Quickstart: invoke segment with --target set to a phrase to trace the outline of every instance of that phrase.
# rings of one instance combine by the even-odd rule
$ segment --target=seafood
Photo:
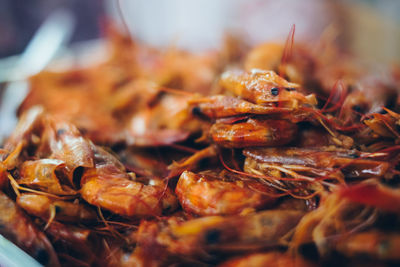
[[[98,218],[95,212],[87,207],[81,204],[77,203],[51,199],[51,198],[47,196],[29,193],[24,193],[17,197],[17,204],[23,209],[29,213],[37,217],[43,218],[45,220],[50,220],[54,219],[59,221],[72,222],[89,222],[94,221]]]
[[[170,212],[176,209],[177,205],[176,197],[172,193],[170,189],[161,182],[153,184],[151,179],[147,185],[137,181],[131,180],[131,176],[125,172],[124,166],[120,164],[116,158],[104,150],[98,149],[94,159],[96,167],[85,171],[82,176],[81,183],[81,191],[82,198],[92,205],[98,206],[124,216],[159,216],[166,212]]]
[[[255,114],[260,115],[275,114],[279,114],[291,111],[293,111],[289,108],[280,108],[261,105],[252,103],[241,98],[227,95],[215,95],[207,98],[195,99],[191,100],[190,103],[195,106],[192,111],[192,113],[197,114],[204,115],[210,118],[215,119],[234,116],[242,115]]]
[[[186,140],[191,133],[198,131],[200,131],[199,123],[192,119],[187,107],[189,96],[175,95],[171,95],[167,94],[160,97],[159,101],[152,103],[153,107],[139,111],[132,116],[128,124],[126,142],[129,144],[139,146],[151,146],[171,144],[181,141]]]
[[[216,174],[208,172],[196,174],[185,170],[179,178],[175,191],[182,206],[185,211],[194,213],[200,215],[223,215],[238,214],[247,210],[256,209],[262,207],[269,206],[274,203],[275,199],[267,194],[272,194],[274,190],[267,186],[253,180],[247,181],[240,180],[236,177],[222,173]]]
[[[61,160],[70,168],[72,172],[77,168],[81,167],[86,168],[94,166],[93,159],[92,143],[83,137],[78,129],[73,125],[64,121],[59,121],[55,118],[51,118],[47,117],[43,124],[46,125],[42,134],[42,141],[41,146],[39,146],[37,154],[41,157],[47,157]]]
[[[363,183],[338,190],[326,197],[318,209],[304,216],[297,227],[294,237],[292,241],[294,247],[301,249],[301,245],[314,241],[320,254],[325,257],[329,251],[336,250],[346,256],[354,258],[365,255],[373,259],[390,260],[398,260],[398,235],[395,233],[380,232],[379,228],[374,230],[369,230],[379,222],[379,217],[386,217],[388,212],[399,214],[399,211],[395,203],[399,201],[399,190],[386,188],[380,185],[374,179]],[[385,231],[392,231],[388,227]]]
[[[374,214],[373,210],[359,208],[362,206],[355,205],[344,199],[340,199],[339,195],[333,194],[328,196],[318,208],[304,216],[303,218],[297,226],[292,241],[292,249],[301,251],[302,247],[308,244],[315,244],[319,254],[323,256],[333,249],[335,244],[335,237],[340,236],[339,233],[346,233],[351,231],[357,227],[363,226],[364,221],[368,222],[368,218]],[[355,214],[351,217],[346,217],[347,214]]]
[[[213,142],[224,147],[232,147],[236,148],[260,146],[282,146],[294,140],[297,130],[296,124],[293,124],[284,120],[266,120],[248,119],[247,121],[234,124],[215,123],[210,130],[210,134]]]
[[[347,256],[353,257],[365,255],[369,255],[369,257],[374,258],[386,260],[400,260],[399,251],[400,237],[396,234],[390,233],[390,234],[382,232],[376,231],[371,231],[369,232],[363,232],[351,235],[340,240],[336,246],[337,250]]]
[[[400,200],[400,190],[396,189],[392,189],[374,182],[366,183],[355,185],[348,188],[343,188],[339,193],[342,197],[349,200],[353,202],[371,206],[376,207],[385,211],[397,213],[399,214],[400,212],[399,206],[397,204]]]
[[[0,219],[1,229],[0,234],[1,234],[16,244],[36,259],[40,263],[47,266],[59,266],[59,262],[53,247],[43,232],[40,231],[19,208],[14,201],[7,197],[4,193],[0,192],[0,207],[1,211]]]
[[[0,233],[46,266],[357,266],[399,265],[400,193],[400,120],[399,83],[395,71],[391,76],[379,75],[333,45],[332,36],[325,36],[317,45],[293,44],[294,26],[285,45],[274,43],[262,44],[249,51],[242,39],[229,38],[225,50],[194,54],[174,48],[163,50],[148,47],[111,29],[106,29],[111,50],[109,59],[99,65],[55,73],[46,71],[30,78],[30,92],[18,110],[19,124],[0,150]]]
[[[397,140],[400,136],[398,131],[399,125],[400,114],[399,114],[387,109],[384,109],[388,112],[385,114],[375,113],[370,115],[370,118],[365,119],[363,122],[376,134],[380,136],[385,138],[389,138]]]
[[[16,181],[21,185],[27,185],[35,189],[39,189],[45,192],[58,195],[72,195],[76,193],[72,188],[66,185],[62,185],[60,182],[60,179],[66,171],[66,166],[64,162],[59,160],[51,159],[41,159],[34,161],[25,161],[20,168],[20,178]]]
[[[245,167],[251,173],[251,169],[258,170],[274,170],[292,176],[296,173],[314,177],[321,177],[325,179],[329,179],[359,178],[382,177],[390,172],[390,164],[383,160],[379,160],[374,157],[374,153],[364,153],[354,150],[343,150],[337,149],[333,151],[321,148],[310,148],[306,149],[298,148],[286,148],[282,149],[272,148],[251,148],[243,151],[243,154],[246,156]]]
[[[45,232],[54,245],[55,249],[59,251],[58,256],[59,254],[60,261],[64,263],[69,261],[72,261],[68,264],[77,265],[93,265],[97,263],[101,263],[100,259],[101,255],[96,255],[97,247],[94,242],[99,242],[98,238],[88,229],[82,228],[75,226],[64,224],[54,221],[46,228]]]
[[[270,210],[244,216],[233,217],[211,216],[181,222],[174,220],[170,220],[166,222],[156,222],[146,221],[142,222],[139,228],[137,237],[139,249],[150,250],[157,254],[162,255],[166,253],[170,253],[174,255],[201,255],[205,252],[220,251],[234,251],[241,248],[269,247],[280,243],[284,244],[284,238],[293,228],[301,218],[303,216],[303,212],[291,210],[285,211],[273,210]]]
[[[224,147],[238,148],[256,146],[281,146],[293,141],[297,131],[297,122],[311,119],[313,115],[313,109],[317,102],[314,95],[306,95],[299,91],[299,85],[287,81],[272,71],[267,71],[254,69],[248,72],[240,71],[228,71],[222,74],[219,82],[221,87],[228,93],[234,94],[236,97],[225,95],[219,95],[201,99],[194,99],[191,101],[192,107],[192,113],[209,117],[213,119],[224,118],[215,122],[209,130],[209,134],[213,142]],[[250,115],[255,116],[250,118]]]
[[[237,71],[226,72],[222,74],[220,81],[220,86],[231,93],[255,104],[265,104],[263,105],[279,104],[279,107],[285,107],[294,109],[304,104],[312,106],[316,104],[315,95],[309,95],[307,96],[298,91],[299,85],[294,83],[290,83],[272,71],[267,71],[256,69],[254,69],[249,72]]]
[[[165,187],[165,185],[147,185],[137,182],[129,180],[128,177],[123,177],[111,174],[104,174],[95,171],[91,172],[87,172],[83,175],[81,193],[83,198],[90,204],[112,211],[117,214],[128,216],[160,216],[165,212],[169,212],[175,210],[177,206],[176,197],[171,193],[170,189]]]
[[[42,117],[43,113],[43,108],[39,106],[33,107],[23,114],[22,114],[16,127],[4,145],[4,148],[9,151],[13,151],[17,147],[19,143],[24,142],[29,142],[32,140],[33,134],[40,126],[40,121]]]

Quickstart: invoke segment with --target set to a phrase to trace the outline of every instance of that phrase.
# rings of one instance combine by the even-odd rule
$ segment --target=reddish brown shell
[[[210,130],[210,134],[214,142],[224,147],[237,148],[259,146],[282,146],[292,141],[297,133],[297,125],[284,120],[266,120],[250,119],[246,121],[234,124],[229,124],[217,123],[212,126]]]
[[[273,188],[259,183],[255,181],[242,181],[238,179],[229,180],[215,174],[196,174],[192,172],[184,171],[180,177],[175,191],[182,206],[185,211],[199,215],[229,215],[238,214],[246,209],[255,209],[273,204],[275,202],[275,198],[268,195],[273,193]]]

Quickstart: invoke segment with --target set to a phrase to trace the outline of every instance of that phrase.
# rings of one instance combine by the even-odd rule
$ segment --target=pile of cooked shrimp
[[[172,47],[164,50],[150,48],[109,28],[110,59],[100,65],[61,72],[43,72],[30,79],[30,91],[18,110],[19,124],[0,150],[0,233],[44,265],[51,266],[381,266],[400,264],[400,69],[395,67],[376,69],[363,65],[326,40],[312,45],[296,44],[289,38],[286,44],[266,43],[250,49],[242,42],[229,37],[222,50],[200,54],[192,54]]]

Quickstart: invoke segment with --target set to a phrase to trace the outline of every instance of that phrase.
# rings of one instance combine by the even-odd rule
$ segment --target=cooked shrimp
[[[71,188],[71,185],[68,185],[66,172],[67,173],[66,165],[63,161],[54,159],[39,159],[41,160],[30,161],[26,161],[21,165],[20,170],[20,177],[17,181],[19,185],[24,185],[47,192],[52,194],[65,195],[73,195],[77,192]],[[63,178],[67,184],[61,182]]]
[[[60,265],[56,254],[51,244],[45,235],[35,227],[35,226],[29,219],[17,206],[14,201],[7,197],[4,193],[0,192],[0,234],[1,234],[21,248],[42,264],[48,266],[58,266]]]
[[[60,258],[61,263],[66,266],[98,265],[101,264],[102,257],[99,253],[99,238],[91,230],[68,224],[63,224],[54,220],[45,230],[46,234],[54,244]]]
[[[297,226],[292,240],[291,241],[291,248],[297,250],[301,249],[301,246],[307,244],[314,242],[320,255],[323,256],[325,255],[334,248],[336,243],[342,235],[356,232],[371,226],[375,222],[376,216],[376,211],[372,208],[359,205],[344,198],[340,195],[339,190],[324,197],[319,207],[315,210],[305,215]]]
[[[173,162],[172,164],[168,166],[169,171],[170,169],[169,177],[179,176],[180,175],[185,171],[190,171],[196,169],[201,161],[208,159],[216,159],[218,154],[218,150],[216,146],[212,145],[209,146],[201,150],[196,152],[190,156],[181,160],[177,162]]]
[[[204,216],[207,215],[229,215],[238,214],[243,211],[256,209],[270,205],[275,202],[275,198],[268,196],[267,193],[273,193],[273,189],[266,185],[261,184],[253,180],[247,181],[243,181],[234,176],[221,173],[215,173],[205,172],[197,174],[192,172],[184,171],[180,177],[175,191],[182,206],[185,211]]]
[[[344,177],[349,178],[368,178],[373,176],[378,177],[383,177],[390,169],[391,165],[387,162],[382,160],[374,159],[374,153],[362,153],[356,150],[348,150],[338,149],[332,150],[321,148],[257,148],[245,149],[242,153],[246,156],[245,169],[250,173],[252,169],[261,171],[272,170],[285,172],[287,176],[296,173],[302,174],[313,177],[319,177],[342,180]]]
[[[273,120],[269,119],[265,120],[255,119],[249,119],[245,122],[241,122],[234,124],[215,123],[210,130],[210,134],[213,141],[221,146],[235,148],[258,146],[281,146],[290,142],[294,139],[297,132],[297,125],[284,120]]]
[[[8,171],[15,169],[20,163],[21,159],[20,155],[23,147],[24,142],[20,142],[16,147],[11,153],[6,150],[0,149],[0,189],[4,188],[8,181]]]
[[[13,151],[17,146],[17,145],[23,141],[27,142],[32,140],[33,135],[37,129],[41,127],[41,122],[43,115],[44,109],[40,106],[34,106],[22,114],[15,129],[4,145],[4,148],[9,151]]]
[[[235,251],[235,247],[242,250],[266,247],[285,243],[284,238],[295,227],[302,216],[304,212],[294,211],[288,211],[270,210],[244,216],[209,216],[182,222],[171,221],[167,223],[162,221],[158,222],[143,221],[140,225],[137,238],[139,248],[146,249],[160,253],[164,250],[174,255],[201,256],[204,252],[219,251]]]
[[[0,162],[0,189],[3,189],[5,186],[8,180],[7,173],[7,169],[5,165],[5,164],[2,163],[4,162]]]
[[[30,81],[31,88],[29,93],[19,108],[19,112],[24,112],[32,107],[36,105],[41,105],[47,114],[57,116],[60,120],[74,123],[79,129],[84,130],[87,136],[91,138],[94,142],[105,143],[111,143],[121,141],[121,125],[112,115],[112,111],[109,102],[112,98],[108,90],[114,87],[113,83],[120,82],[120,77],[119,72],[106,66],[70,70],[63,72],[50,72],[46,71],[32,77]]]
[[[164,183],[147,185],[140,182],[131,180],[132,177],[126,172],[122,164],[114,164],[119,161],[112,155],[104,150],[98,150],[95,154],[95,162],[96,168],[89,169],[84,172],[81,182],[81,196],[89,203],[111,211],[118,214],[130,217],[135,216],[157,216],[161,215],[165,212],[171,212],[177,208],[177,202],[176,198],[171,191]]]
[[[203,114],[212,119],[228,117],[233,116],[250,114],[265,115],[276,115],[282,113],[287,113],[293,110],[289,108],[283,108],[260,105],[261,104],[255,104],[237,97],[224,95],[216,95],[208,97],[190,100],[190,104],[194,106],[193,111],[192,109],[193,114]]]
[[[169,94],[165,95],[162,95],[159,100],[150,106],[134,114],[130,119],[126,134],[126,140],[128,144],[139,146],[153,146],[166,145],[185,140],[191,133],[200,131],[200,125],[199,121],[192,120],[188,108],[188,101],[190,97],[186,95],[178,95]]]
[[[27,212],[32,215],[50,221],[54,219],[56,220],[68,222],[87,222],[94,221],[97,217],[95,212],[87,207],[79,203],[75,202],[70,202],[59,200],[55,200],[43,195],[40,195],[28,193],[24,193],[17,197],[17,204]]]
[[[400,139],[400,133],[399,129],[400,125],[400,114],[385,108],[386,114],[375,113],[368,116],[363,122],[376,134],[381,137],[394,139],[397,143]]]
[[[44,122],[45,128],[43,132],[42,141],[41,145],[38,149],[39,156],[47,156],[51,158],[62,160],[72,171],[76,168],[81,167],[94,167],[92,145],[88,139],[84,138],[77,128],[73,125],[64,121],[61,121],[54,117],[47,117]]]
[[[340,240],[336,246],[336,249],[341,253],[349,257],[359,257],[365,255],[371,258],[375,258],[385,260],[400,261],[400,237],[398,233],[387,233],[379,231],[373,230],[371,231],[363,232],[345,236]]]
[[[384,211],[400,214],[400,190],[397,188],[392,188],[379,184],[375,181],[366,181],[365,183],[359,184],[349,187],[343,188],[338,192],[341,197],[349,200],[353,202],[375,207],[380,209]]]
[[[164,185],[146,185],[132,180],[119,174],[115,175],[98,173],[95,171],[86,171],[82,178],[82,185],[81,192],[82,198],[91,204],[108,210],[114,213],[130,217],[137,216],[159,216],[164,213],[174,211],[177,207],[177,202],[176,198],[172,193],[170,189]]]
[[[36,182],[45,182],[43,175],[51,176],[50,173],[55,171],[59,172],[58,175],[63,175],[62,179],[66,178],[64,182],[69,186],[73,186],[74,172],[78,169],[85,167],[93,167],[93,153],[92,148],[93,144],[88,139],[84,138],[77,128],[72,124],[47,115],[43,115],[43,109],[37,107],[29,110],[23,114],[21,119],[18,124],[16,130],[7,142],[5,146],[10,149],[10,156],[6,163],[10,165],[11,157],[14,163],[14,167],[16,167],[16,162],[21,161],[26,158],[30,159],[29,154],[34,153],[36,157],[42,158],[42,160],[36,161],[31,161],[22,166],[24,179],[30,180],[29,183],[35,180],[35,172],[42,172]],[[52,181],[56,180],[54,175]],[[52,170],[49,165],[53,165]],[[22,157],[20,160],[18,156]]]
[[[272,71],[265,71],[257,69],[254,69],[249,72],[238,71],[234,72],[232,71],[226,72],[221,76],[220,85],[229,92],[241,97],[242,98],[255,104],[271,105],[272,104],[279,104],[279,107],[291,108],[294,109],[306,104],[312,106],[316,105],[316,100],[315,95],[312,94],[307,96],[298,91],[299,85],[297,84],[288,82]]]

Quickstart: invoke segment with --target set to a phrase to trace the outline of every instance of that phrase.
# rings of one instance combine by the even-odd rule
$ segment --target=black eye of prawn
[[[66,134],[66,130],[62,128],[61,128],[59,129],[58,129],[56,133],[58,137],[59,136],[60,136],[64,134],[65,132]]]
[[[270,88],[272,89],[270,90],[272,95],[275,96],[277,96],[279,93],[279,88],[275,87],[272,87],[274,88]]]

